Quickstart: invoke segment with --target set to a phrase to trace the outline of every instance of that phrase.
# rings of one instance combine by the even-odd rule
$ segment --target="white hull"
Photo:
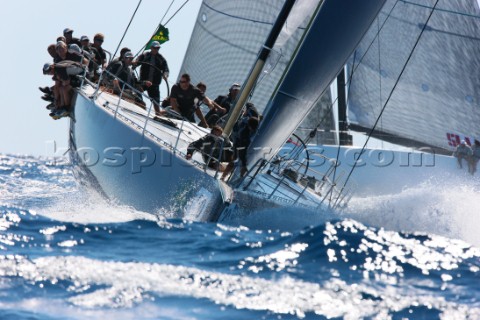
[[[407,188],[412,188],[428,181],[448,181],[453,178],[460,179],[480,181],[478,173],[473,176],[467,172],[467,166],[464,162],[463,169],[458,168],[456,157],[419,152],[400,151],[380,149],[366,149],[351,175],[346,187],[352,187],[354,196],[371,196],[398,193]],[[336,183],[340,189],[350,173],[361,150],[359,147],[341,147],[338,153],[338,146],[323,146],[318,149],[324,156],[335,159],[339,153]],[[320,171],[325,164],[311,165]]]
[[[325,174],[328,179],[321,189],[314,190],[281,175],[266,172],[270,167],[264,167],[250,184],[254,171],[234,190],[224,184],[219,189],[217,172],[205,168],[200,155],[196,153],[193,161],[186,161],[184,157],[188,144],[206,134],[207,130],[190,123],[176,120],[167,120],[178,128],[150,119],[146,111],[126,101],[122,101],[117,109],[118,97],[103,92],[95,101],[89,98],[95,91],[87,88],[77,95],[74,115],[70,126],[71,155],[81,181],[88,183],[115,203],[131,206],[138,210],[154,213],[159,212],[166,213],[173,217],[202,221],[225,221],[235,208],[250,214],[258,209],[286,206],[296,206],[320,212],[332,207],[342,208],[351,196],[367,196],[397,193],[408,187],[413,187],[431,179],[454,176],[478,180],[478,176],[472,176],[457,168],[456,158],[417,152],[382,150],[366,150],[344,187],[360,149],[342,146],[339,153],[336,146],[311,147],[310,166],[320,183]],[[338,166],[336,172],[331,171],[332,162],[338,156]],[[312,176],[311,170],[304,176]],[[227,189],[230,195],[224,196]]]
[[[151,120],[147,122],[146,131],[142,130],[146,120],[146,111],[123,100],[115,118],[115,106],[118,102],[118,97],[104,93],[95,101],[87,97],[94,93],[92,89],[84,89],[88,92],[81,92],[77,95],[74,114],[70,129],[71,155],[81,181],[89,183],[111,200],[119,204],[131,206],[138,210],[154,213],[159,211],[172,213],[174,217],[182,218],[187,215],[190,207],[202,213],[196,220],[212,220],[220,195],[213,172],[206,172],[193,162],[185,160],[183,155],[178,152],[185,152],[189,143],[204,135],[206,131],[188,123],[183,124],[185,132],[177,141],[179,130]],[[177,143],[177,154],[172,152]],[[107,102],[113,107],[105,107]],[[161,136],[161,140],[155,137]]]
[[[317,181],[322,181],[323,174],[327,174],[331,184],[327,184],[320,190],[301,193],[304,188],[302,184],[294,182],[288,178],[281,182],[281,187],[276,189],[280,177],[266,173],[268,166],[261,174],[257,175],[253,183],[248,184],[249,180],[244,181],[234,193],[233,208],[227,208],[220,217],[220,221],[238,220],[239,216],[249,217],[255,210],[276,207],[299,207],[309,210],[323,213],[327,211],[335,213],[343,209],[351,197],[372,197],[390,194],[397,194],[408,188],[414,188],[428,182],[435,184],[443,183],[447,184],[452,183],[452,179],[462,179],[466,182],[480,183],[478,174],[473,176],[467,172],[466,163],[463,169],[458,168],[457,160],[453,157],[428,153],[379,149],[366,149],[356,167],[351,171],[362,148],[354,147],[346,147],[330,146],[311,146],[310,161],[308,176],[315,170]],[[338,153],[337,169],[334,174],[329,170],[334,160],[327,159],[336,159]],[[322,155],[324,157],[315,156],[315,152]],[[257,204],[251,205],[255,198]],[[242,189],[248,185],[248,190]]]

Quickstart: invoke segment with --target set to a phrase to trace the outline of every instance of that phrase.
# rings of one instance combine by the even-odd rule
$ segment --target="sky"
[[[67,27],[74,30],[73,36],[79,38],[83,35],[88,35],[93,41],[93,34],[100,32],[105,35],[104,48],[113,53],[116,49],[139,1],[85,0],[78,2],[59,0],[46,0],[38,1],[16,0],[2,2],[0,13],[0,35],[4,44],[0,51],[0,58],[2,62],[2,74],[0,78],[0,154],[44,156],[49,157],[57,155],[68,146],[68,131],[69,121],[65,118],[56,121],[51,119],[45,106],[49,103],[40,99],[42,93],[38,90],[39,86],[47,86],[52,84],[51,77],[42,74],[43,63],[52,61],[46,50]],[[180,70],[194,24],[201,4],[201,0],[191,0],[165,25],[169,30],[170,40],[162,45],[160,52],[167,60],[170,71],[170,86],[174,83]],[[128,46],[136,54],[149,39],[169,7],[171,0],[143,0],[131,25],[120,47]],[[186,0],[175,0],[163,21],[164,24]],[[165,91],[163,84],[160,91]]]

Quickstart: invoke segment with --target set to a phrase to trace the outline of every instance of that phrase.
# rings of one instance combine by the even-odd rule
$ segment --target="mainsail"
[[[375,131],[388,134],[399,142],[406,139],[417,142],[417,146],[433,146],[451,150],[465,137],[480,139],[480,78],[477,73],[480,68],[480,57],[478,50],[480,43],[480,9],[477,1],[467,0],[417,0],[405,1],[389,0],[379,15],[377,22],[373,24],[367,35],[356,50],[348,68],[352,76],[349,88],[349,120],[356,128],[370,130],[384,107],[384,111]]]
[[[270,101],[259,129],[250,147],[249,154],[249,163],[253,164],[261,158],[271,159],[279,150],[311,110],[332,81],[343,67],[384,4],[385,0],[342,0],[325,0],[321,4],[301,45],[284,76],[275,95]]]

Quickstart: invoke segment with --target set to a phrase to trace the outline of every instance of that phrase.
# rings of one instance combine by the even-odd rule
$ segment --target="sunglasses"
[[[102,39],[95,39],[93,40],[99,42],[103,43],[105,41]]]

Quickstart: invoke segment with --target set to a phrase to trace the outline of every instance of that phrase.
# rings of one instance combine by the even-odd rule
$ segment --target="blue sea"
[[[221,224],[196,222],[169,218],[167,213],[152,214],[108,203],[95,193],[80,187],[74,179],[69,161],[0,154],[0,319],[480,319],[480,188],[469,184],[429,184],[394,195],[369,198],[353,198],[344,213],[311,219],[311,214],[297,209],[278,209],[259,212],[257,218]]]

